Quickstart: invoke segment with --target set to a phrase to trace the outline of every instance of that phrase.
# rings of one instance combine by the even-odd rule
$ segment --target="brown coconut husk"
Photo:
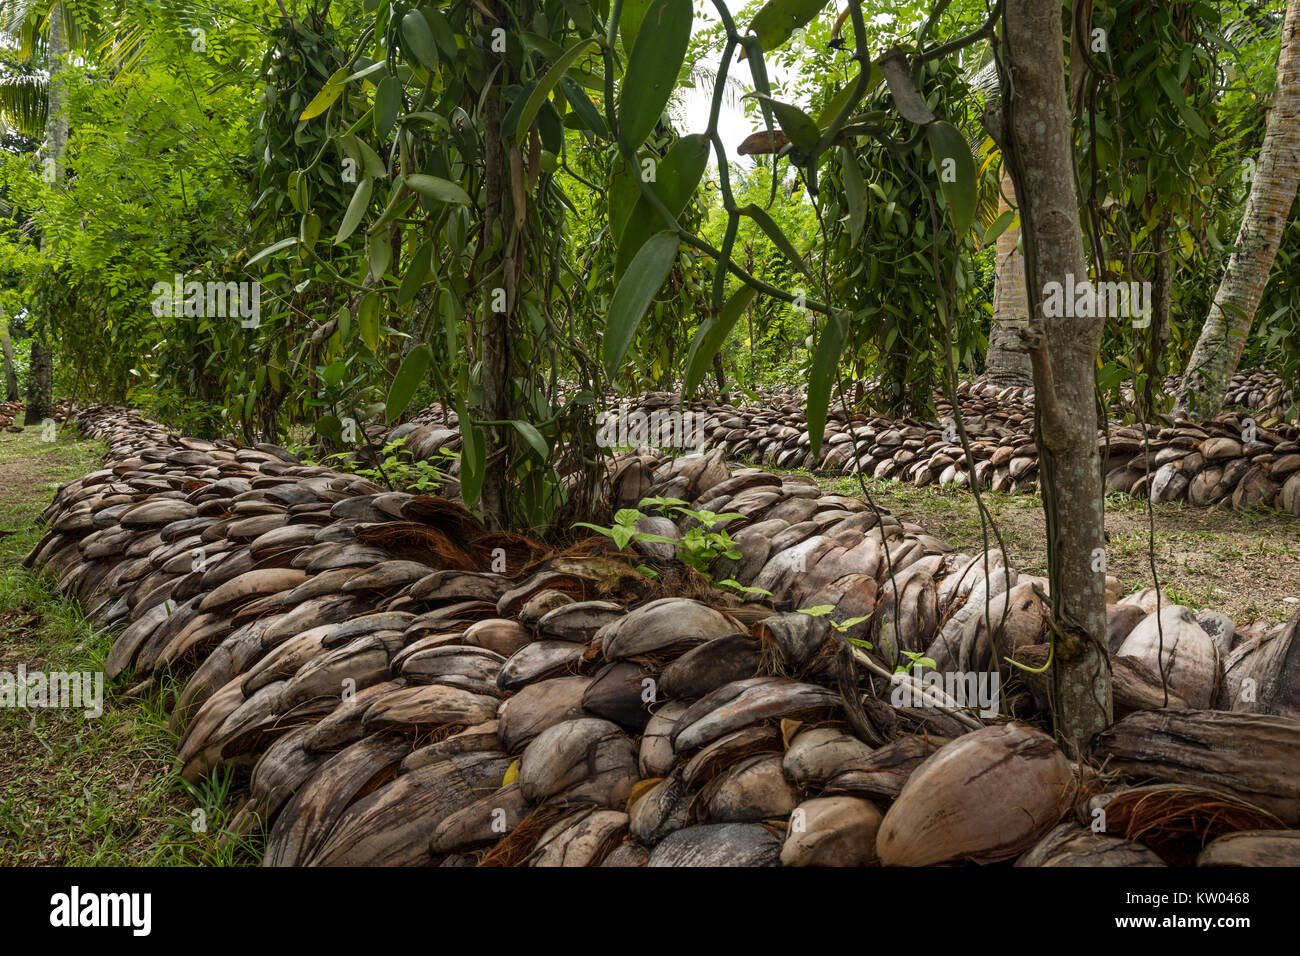
[[[1274,815],[1230,794],[1204,787],[1176,784],[1157,784],[1102,795],[1078,805],[1078,814],[1083,825],[1090,825],[1093,807],[1100,806],[1105,810],[1106,833],[1148,846],[1172,866],[1194,866],[1200,851],[1219,836],[1240,831],[1282,829],[1283,825]]]

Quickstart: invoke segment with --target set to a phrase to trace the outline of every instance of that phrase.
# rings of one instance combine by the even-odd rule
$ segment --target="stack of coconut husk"
[[[185,778],[233,767],[247,795],[233,828],[267,831],[266,865],[912,865],[1014,861],[1027,866],[1300,863],[1300,692],[1298,622],[1270,630],[1169,606],[1154,614],[1155,593],[1124,599],[1110,609],[1119,719],[1082,755],[1068,755],[1044,732],[1043,687],[1004,661],[1046,658],[1045,581],[1007,568],[1000,554],[961,555],[920,529],[853,499],[822,493],[810,479],[728,468],[720,451],[670,460],[651,453],[620,458],[610,479],[613,506],[657,494],[725,514],[740,557],[718,557],[712,575],[769,591],[770,599],[742,601],[689,577],[656,540],[637,543],[625,558],[589,546],[561,555],[517,536],[490,533],[452,501],[385,491],[355,476],[299,463],[282,448],[180,439],[128,412],[101,408],[82,412],[81,425],[110,444],[107,467],[62,486],[46,513],[50,529],[26,562],[51,572],[97,623],[121,626],[105,670],[147,695],[165,672],[182,682],[173,713]],[[1003,689],[990,709],[933,689],[949,673],[974,682],[997,675]],[[671,539],[691,530],[692,517],[647,516],[642,529]],[[907,652],[928,654],[937,669],[891,678]],[[659,583],[632,569],[637,562],[660,568]]]
[[[11,432],[22,432],[22,423],[15,424],[16,420],[20,419],[23,414],[25,407],[21,401],[14,401],[0,403],[0,429]]]

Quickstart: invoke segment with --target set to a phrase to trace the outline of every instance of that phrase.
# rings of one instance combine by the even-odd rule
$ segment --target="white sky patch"
[[[734,59],[729,68],[729,76],[739,81],[740,86],[730,83],[719,114],[719,133],[727,152],[727,160],[731,163],[743,162],[747,165],[753,165],[753,158],[737,156],[736,149],[747,136],[762,128],[760,119],[747,117],[739,97],[753,91],[754,85],[747,61]],[[708,126],[714,85],[704,79],[675,98],[669,110],[682,134],[705,132]],[[712,1],[696,4],[693,33],[697,34],[719,22]],[[784,71],[774,63],[767,62],[769,82],[774,91],[781,89],[787,77]],[[713,72],[720,67],[721,50],[713,50],[701,62]],[[733,0],[726,5],[735,18],[742,4]],[[743,35],[747,25],[736,19],[737,28]],[[711,154],[710,161],[716,163],[719,157]]]

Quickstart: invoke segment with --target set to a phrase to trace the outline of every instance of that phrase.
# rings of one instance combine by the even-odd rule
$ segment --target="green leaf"
[[[423,380],[432,358],[432,352],[427,344],[420,344],[407,353],[389,390],[385,410],[385,416],[388,423],[396,421],[406,410]]]
[[[703,134],[692,134],[679,139],[657,165],[655,182],[648,184],[674,217],[679,216],[698,186],[707,165],[709,153],[709,141]],[[654,231],[667,227],[643,196],[638,197],[629,215],[618,243],[614,277],[620,277],[635,254]]]
[[[583,54],[588,47],[597,45],[595,38],[587,38],[574,44],[555,61],[547,72],[536,84],[524,105],[516,123],[515,132],[516,141],[522,142],[536,117],[539,109],[579,56]]]
[[[605,369],[609,378],[613,378],[634,338],[636,330],[651,302],[663,283],[677,256],[678,238],[675,233],[665,231],[655,234],[642,246],[615,290],[610,306],[603,344]]]
[[[770,0],[754,17],[750,24],[750,30],[758,36],[764,50],[772,51],[788,40],[793,33],[813,20],[825,5],[826,0]]]
[[[380,299],[378,293],[370,292],[363,297],[358,310],[358,328],[362,341],[371,352],[377,352],[379,343],[380,333],[379,313]]]
[[[394,124],[402,104],[402,83],[395,77],[390,75],[382,79],[377,85],[374,96],[373,122],[375,134],[381,139],[387,136]]]
[[[364,177],[358,184],[350,201],[333,244],[338,245],[345,241],[356,229],[368,207],[373,187],[373,180]]]
[[[865,188],[860,168],[855,155],[852,150],[845,146],[840,146],[842,178],[847,206],[851,242],[855,247],[859,242],[866,219]]]
[[[481,427],[472,424],[465,407],[462,405],[458,407],[458,416],[461,423],[462,443],[460,462],[460,484],[462,499],[467,507],[473,508],[480,496],[485,474],[485,462],[486,454],[485,443]]]
[[[464,204],[470,204],[471,200],[467,193],[457,184],[443,178],[425,174],[413,174],[403,177],[406,185],[423,196],[436,201]]]
[[[816,121],[819,127],[824,128],[828,126],[849,101],[854,93],[857,77],[854,77],[838,90],[825,105],[818,115]],[[883,78],[883,72],[877,64],[873,63],[869,65],[868,81],[863,91],[864,97],[877,87]]]
[[[404,48],[412,54],[419,63],[431,71],[436,70],[438,63],[438,57],[434,35],[424,14],[417,10],[412,10],[405,15],[402,21],[401,30]]]
[[[906,55],[902,53],[896,53],[886,57],[881,64],[883,75],[898,110],[908,121],[922,125],[929,124],[935,120],[935,116],[918,90],[912,77]]]
[[[751,203],[738,211],[754,220],[764,232],[795,267],[810,279],[815,278],[802,257],[791,241],[771,216],[761,207]]]
[[[370,266],[372,278],[377,282],[382,280],[392,260],[392,247],[387,235],[377,234],[369,236],[368,261]]]
[[[689,43],[693,18],[692,0],[652,0],[637,33],[619,95],[618,114],[620,131],[627,144],[635,150],[643,143],[661,117],[675,86]]]
[[[310,102],[299,117],[299,122],[303,122],[311,119],[327,110],[344,91],[349,72],[346,67],[335,72]]]
[[[439,49],[448,60],[456,57],[458,49],[453,28],[444,14],[437,8],[431,5],[421,6],[421,11],[426,19]]]
[[[546,461],[550,454],[550,449],[540,432],[530,423],[520,420],[512,420],[510,423],[536,453],[542,461]]]
[[[814,456],[818,456],[822,441],[831,391],[847,333],[847,319],[842,311],[828,318],[817,343],[810,372],[806,414],[811,450]]]
[[[762,94],[755,94],[758,100],[769,105],[782,129],[787,135],[791,143],[798,149],[805,152],[814,149],[820,138],[820,130],[813,119],[796,106],[784,103]]]
[[[977,198],[977,174],[970,148],[957,128],[945,121],[937,121],[926,127],[926,134],[933,154],[942,193],[946,200],[959,240],[969,232],[975,213]]]
[[[624,0],[618,25],[619,34],[624,51],[629,51],[633,49],[640,25],[647,11],[651,5],[652,0]]]
[[[604,139],[609,139],[609,133],[603,118],[581,86],[570,77],[566,76],[561,81],[560,86],[570,106],[586,128],[598,137]]]
[[[981,243],[986,246],[996,241],[1010,226],[1017,216],[1016,210],[1008,209],[998,216],[985,232]]]
[[[299,240],[296,236],[274,242],[261,250],[249,259],[245,265],[250,266],[282,250],[298,244]]]
[[[404,306],[413,300],[423,285],[430,272],[433,247],[432,241],[426,241],[417,250],[411,258],[407,271],[400,284],[397,296],[397,302],[398,306]]]
[[[706,319],[697,329],[688,354],[684,384],[686,396],[692,395],[707,371],[715,355],[725,342],[733,327],[756,294],[756,290],[748,285],[742,285],[728,299],[718,316]]]

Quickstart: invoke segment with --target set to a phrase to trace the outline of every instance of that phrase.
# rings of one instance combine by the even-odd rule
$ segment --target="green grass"
[[[137,698],[123,696],[125,681],[105,688],[104,713],[96,720],[75,709],[0,709],[0,865],[216,865],[257,861],[258,847],[221,837],[229,806],[229,778],[207,778],[194,788],[181,780],[175,757],[178,739],[167,723],[176,687],[166,680],[154,695]],[[45,531],[36,521],[60,482],[99,468],[104,449],[101,443],[82,440],[65,428],[54,442],[43,442],[38,426],[19,434],[0,433],[0,659],[0,670],[14,674],[20,662],[30,671],[101,672],[114,635],[95,630],[78,604],[61,596],[51,575],[36,575],[21,567],[21,560]],[[203,809],[205,828],[196,832],[194,810]]]

